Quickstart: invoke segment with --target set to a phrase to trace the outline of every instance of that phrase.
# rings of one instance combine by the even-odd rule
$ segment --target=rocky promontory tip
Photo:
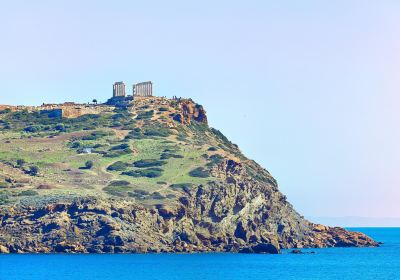
[[[37,107],[2,107],[0,114],[0,188],[0,253],[59,253],[214,252],[266,253],[277,254],[283,249],[320,248],[324,247],[379,246],[376,242],[362,233],[351,232],[339,227],[329,227],[309,222],[297,213],[279,190],[275,180],[268,171],[244,156],[237,146],[231,142],[219,131],[209,126],[205,109],[190,99],[175,98],[171,99],[147,96],[152,88],[150,83],[135,84],[140,97],[130,100],[120,96],[123,85],[116,82],[114,99],[108,104],[49,104]]]

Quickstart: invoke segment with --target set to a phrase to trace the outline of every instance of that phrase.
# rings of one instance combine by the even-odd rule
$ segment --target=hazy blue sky
[[[211,125],[219,129],[242,148],[245,154],[259,162],[277,178],[281,189],[301,214],[312,216],[361,216],[392,217],[400,216],[400,148],[399,111],[400,67],[400,1],[208,1],[135,1],[25,1],[1,1],[0,16],[0,103],[13,104],[36,104],[69,101],[86,102],[95,98],[104,102],[112,93],[112,82],[122,80],[129,84],[145,80],[154,80],[156,95],[191,97],[207,109]]]

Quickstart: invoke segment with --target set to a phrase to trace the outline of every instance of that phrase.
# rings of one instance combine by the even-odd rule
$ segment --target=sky
[[[132,83],[153,80],[155,95],[191,97],[206,108],[211,126],[220,130],[242,149],[244,154],[262,165],[277,179],[280,189],[299,212],[305,216],[324,217],[356,216],[369,217],[400,217],[400,148],[399,111],[400,99],[400,1],[375,1],[311,1],[234,1],[175,1],[68,0],[8,1],[0,0],[0,104],[23,104],[27,105],[68,101],[87,102],[94,98],[105,102],[112,94],[112,83],[123,80],[130,91]]]

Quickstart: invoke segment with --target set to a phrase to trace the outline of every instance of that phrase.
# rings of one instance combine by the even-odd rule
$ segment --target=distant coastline
[[[400,217],[362,217],[356,216],[334,217],[318,217],[310,216],[306,218],[316,223],[324,224],[329,226],[352,227],[400,227]]]

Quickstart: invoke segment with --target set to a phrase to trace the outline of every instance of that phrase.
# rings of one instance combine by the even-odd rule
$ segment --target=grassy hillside
[[[235,158],[238,162],[242,156],[236,146],[229,142],[219,131],[209,128],[206,122],[191,119],[190,112],[185,114],[181,105],[178,101],[159,98],[149,98],[136,101],[132,107],[125,109],[114,108],[113,113],[105,113],[98,115],[86,115],[71,119],[62,118],[36,112],[21,111],[13,112],[6,110],[0,112],[0,203],[14,203],[22,199],[38,199],[42,196],[51,196],[72,195],[79,196],[90,195],[106,197],[123,197],[141,202],[146,205],[161,204],[175,201],[179,192],[194,185],[204,184],[217,179],[211,177],[209,171],[224,158]],[[189,123],[183,121],[183,117],[189,118]]]

